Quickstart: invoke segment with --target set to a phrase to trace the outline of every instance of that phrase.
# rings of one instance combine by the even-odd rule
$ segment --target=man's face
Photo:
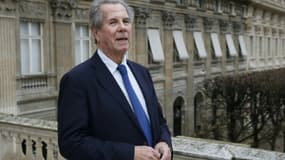
[[[101,6],[101,10],[103,13],[103,24],[101,28],[102,29],[97,29],[93,28],[92,31],[97,41],[98,48],[99,48],[106,54],[112,57],[113,56],[124,55],[122,54],[126,53],[129,47],[129,43],[131,35],[132,25],[131,26],[131,21],[125,8],[120,4],[106,4]]]

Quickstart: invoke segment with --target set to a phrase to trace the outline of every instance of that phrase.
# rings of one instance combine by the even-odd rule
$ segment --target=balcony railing
[[[4,117],[0,118],[0,143],[1,147],[0,152],[0,159],[7,160],[52,160],[60,160],[65,159],[61,157],[58,151],[57,138],[57,123],[53,121],[48,121],[32,119],[18,117],[9,115]]]
[[[53,121],[47,121],[35,119],[22,118],[20,117],[9,115],[0,115],[0,159],[3,160],[64,160],[64,158],[59,154],[57,142],[57,122]],[[242,144],[236,144],[218,141],[185,137],[176,137],[172,139],[173,145],[174,160],[191,160],[195,159],[204,160],[224,160],[243,159],[258,160],[262,159],[271,160],[285,160],[285,154],[283,153],[249,148],[249,146]]]

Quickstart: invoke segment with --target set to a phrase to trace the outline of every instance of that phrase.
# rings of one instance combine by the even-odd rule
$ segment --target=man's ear
[[[92,27],[91,30],[92,34],[96,41],[97,39],[98,42],[98,39],[96,38],[98,38],[97,34],[98,36],[98,29],[97,29],[94,27]]]

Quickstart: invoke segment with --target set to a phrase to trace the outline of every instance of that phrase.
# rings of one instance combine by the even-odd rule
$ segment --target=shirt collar
[[[117,70],[118,64],[116,63],[111,59],[104,54],[102,50],[98,49],[97,48],[97,52],[99,56],[103,62],[107,67],[112,74],[114,74]],[[124,54],[124,56],[122,60],[122,63],[121,64],[127,65],[127,54],[128,53]]]

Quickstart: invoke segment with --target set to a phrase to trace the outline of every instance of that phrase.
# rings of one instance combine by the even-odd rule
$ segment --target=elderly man
[[[60,151],[62,155],[68,159],[97,160],[171,160],[171,136],[156,95],[151,77],[147,69],[140,65],[131,61],[127,60],[126,55],[129,47],[132,28],[133,12],[125,2],[120,0],[106,0],[104,1],[93,1],[90,12],[91,30],[98,48],[92,57],[83,63],[75,67],[63,76],[60,85],[60,90],[58,102],[58,134]]]

